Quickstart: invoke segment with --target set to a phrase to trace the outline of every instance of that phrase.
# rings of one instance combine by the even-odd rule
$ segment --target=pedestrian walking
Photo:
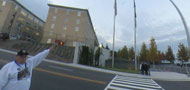
[[[148,66],[146,62],[144,66],[145,70],[145,75],[148,75]]]
[[[150,63],[148,63],[147,66],[148,72],[148,76],[152,75],[150,73]]]
[[[141,67],[141,74],[144,75],[145,67],[143,66],[145,66],[143,62],[142,64]]]
[[[35,67],[41,63],[43,59],[44,59],[48,56],[49,52],[53,50],[54,46],[50,47],[52,48],[43,51],[36,55],[32,57],[27,59],[28,53],[26,50],[22,49],[17,53],[16,58],[15,60],[3,66],[0,71],[0,90],[29,90],[31,82],[32,75],[32,71]]]

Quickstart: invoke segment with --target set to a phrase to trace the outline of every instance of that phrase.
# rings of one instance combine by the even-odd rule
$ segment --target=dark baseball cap
[[[22,49],[18,52],[17,51],[17,56],[29,55],[28,54],[28,52],[26,50]]]

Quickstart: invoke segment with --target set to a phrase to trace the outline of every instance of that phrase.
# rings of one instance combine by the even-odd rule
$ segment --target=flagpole
[[[134,43],[135,55],[135,70],[137,70],[137,62],[136,49],[136,7],[135,0],[134,1]]]
[[[115,9],[114,17],[113,30],[113,42],[112,55],[112,68],[114,68],[114,58],[115,54],[114,56],[115,52],[115,47],[114,49],[115,45],[115,21],[117,13],[117,4],[116,0],[113,1],[115,1],[114,4],[114,11]]]
[[[115,49],[114,51],[115,47],[114,49],[115,45],[115,22],[116,16],[114,14],[114,18],[113,31],[113,45],[112,58],[112,68],[114,68],[114,61]]]

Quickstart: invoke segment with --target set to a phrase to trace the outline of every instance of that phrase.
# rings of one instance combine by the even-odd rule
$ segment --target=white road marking
[[[161,86],[157,84],[154,80],[150,79],[139,78],[124,76],[120,76],[116,75],[113,79],[107,86],[104,90],[164,90]]]

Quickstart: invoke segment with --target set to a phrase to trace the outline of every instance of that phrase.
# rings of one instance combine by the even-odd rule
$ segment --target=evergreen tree
[[[175,56],[174,56],[171,46],[168,46],[168,49],[166,53],[166,60],[169,60],[171,63],[174,59],[175,61]]]
[[[159,59],[158,56],[157,46],[154,38],[152,37],[150,41],[150,46],[147,59],[148,61],[154,64],[156,61],[157,63]]]
[[[126,45],[122,48],[122,49],[120,53],[122,58],[127,59],[128,59],[128,49]]]
[[[164,52],[161,52],[161,60],[166,60],[166,57]]]
[[[162,52],[160,51],[158,51],[158,62],[161,62],[162,58]]]
[[[148,51],[145,43],[143,43],[141,49],[139,59],[140,61],[145,62],[147,61],[147,57]]]
[[[130,48],[129,49],[129,54],[128,54],[129,56],[129,60],[131,60],[135,59],[135,55],[134,48],[132,47]]]
[[[107,43],[105,49],[110,50],[108,45]]]
[[[178,49],[177,56],[179,60],[183,60],[187,61],[188,59],[188,54],[187,50],[184,45],[185,44],[180,43],[178,46]]]

